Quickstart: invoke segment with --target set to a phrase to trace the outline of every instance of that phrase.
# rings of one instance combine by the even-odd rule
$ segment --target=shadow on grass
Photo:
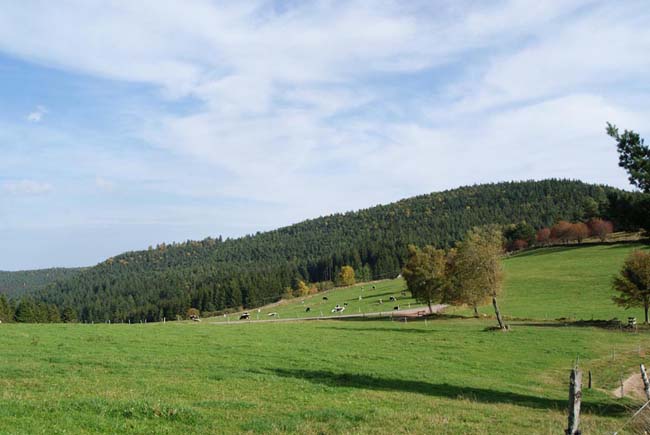
[[[618,331],[632,333],[645,333],[650,332],[650,326],[642,323],[638,323],[636,329],[627,326],[627,324],[622,322],[617,319],[612,319],[610,320],[588,320],[566,321],[558,321],[538,322],[530,321],[513,323],[513,325],[518,326],[543,327],[561,328],[566,327],[584,327],[599,328],[614,331]]]
[[[365,332],[377,332],[384,333],[389,332],[406,333],[423,334],[428,333],[432,333],[436,330],[432,329],[421,329],[401,328],[397,327],[391,328],[386,328],[378,327],[374,328],[360,327],[362,328],[354,327],[347,327],[326,326],[318,329],[327,329],[341,331],[356,332],[360,331]]]
[[[463,387],[449,384],[390,378],[382,378],[360,374],[344,373],[338,373],[322,370],[282,369],[277,368],[268,370],[279,377],[302,379],[317,384],[335,387],[357,388],[371,390],[391,391],[422,394],[424,395],[454,399],[466,399],[481,403],[496,404],[509,404],[538,409],[564,410],[567,406],[567,401],[494,390],[475,387]],[[582,411],[591,414],[606,416],[616,416],[625,415],[629,409],[623,404],[616,403],[582,402]]]
[[[369,321],[376,322],[390,322],[390,321],[402,323],[404,318],[407,318],[407,323],[414,323],[416,322],[423,323],[425,319],[431,321],[457,319],[472,319],[475,317],[469,317],[461,315],[437,313],[429,314],[422,317],[413,317],[408,315],[400,314],[396,311],[386,310],[388,311],[382,311],[383,316],[379,317],[380,312],[366,313],[366,317],[358,316],[360,317],[327,317],[326,320],[334,320],[342,322],[365,322]],[[391,314],[393,314],[392,319]]]

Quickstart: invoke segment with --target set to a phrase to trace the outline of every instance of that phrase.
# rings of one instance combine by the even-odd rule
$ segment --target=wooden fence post
[[[568,427],[564,433],[568,435],[581,435],[579,428],[580,410],[582,393],[581,392],[581,386],[582,372],[577,368],[572,369],[570,377],[569,396],[569,406]]]
[[[622,399],[624,396],[624,382],[622,374],[620,377],[620,395]]]
[[[592,389],[592,373],[590,369],[588,372],[588,389]]]
[[[647,400],[650,401],[650,382],[648,378],[644,364],[640,364],[640,369],[642,378],[644,385],[644,389]]]

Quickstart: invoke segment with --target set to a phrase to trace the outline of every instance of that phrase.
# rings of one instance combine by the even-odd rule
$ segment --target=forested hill
[[[595,213],[594,206],[600,205],[604,208],[612,188],[564,180],[546,180],[478,185],[419,196],[359,211],[322,217],[272,231],[235,239],[208,238],[204,240],[167,245],[163,244],[149,250],[124,253],[48,288],[41,296],[48,302],[75,309],[82,320],[128,320],[173,318],[192,306],[206,312],[237,306],[255,306],[277,300],[287,286],[295,285],[298,279],[312,282],[332,280],[342,265],[351,265],[362,278],[369,279],[397,275],[404,261],[408,244],[433,244],[440,247],[452,246],[470,227],[489,223],[508,224],[524,221],[536,227],[548,226],[560,219],[574,220],[583,218],[586,213]]]
[[[54,282],[72,277],[81,271],[81,268],[50,268],[46,269],[21,271],[0,271],[0,293],[10,297],[18,297],[25,294],[42,290],[48,285]]]

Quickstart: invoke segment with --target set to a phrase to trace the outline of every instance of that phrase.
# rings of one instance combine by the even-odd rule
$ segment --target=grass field
[[[650,350],[650,336],[587,328],[518,326],[508,334],[486,331],[489,320],[457,319],[424,322],[358,321],[336,321],[225,325],[177,323],[138,325],[3,325],[0,337],[0,434],[98,433],[366,433],[559,433],[565,423],[566,379],[572,362],[578,354],[583,368],[594,368],[595,385],[605,390],[613,388],[620,370],[633,369],[639,361],[637,346]],[[615,429],[625,418],[627,401],[617,401],[601,390],[585,391],[583,425],[586,434]]]
[[[504,263],[506,278],[501,305],[504,314],[510,316],[543,319],[569,318],[576,319],[624,319],[628,316],[635,316],[642,322],[643,314],[641,309],[626,310],[615,305],[611,299],[614,294],[611,283],[613,278],[619,271],[625,258],[635,249],[647,249],[647,245],[632,243],[589,245],[574,247],[555,247],[528,251],[508,258]],[[483,312],[490,313],[492,307],[484,307]]]
[[[349,287],[336,289],[308,296],[284,300],[279,303],[257,309],[248,310],[253,320],[265,320],[269,319],[268,313],[277,313],[279,319],[313,317],[337,317],[339,313],[332,313],[332,309],[337,305],[343,306],[347,304],[346,309],[342,314],[353,314],[382,312],[391,312],[397,304],[402,308],[416,307],[420,305],[411,296],[407,291],[406,295],[401,294],[406,288],[404,280],[400,279],[363,283]],[[222,316],[208,319],[212,321],[230,321],[237,320],[239,316],[235,313],[228,316]],[[398,302],[389,301],[390,296],[394,296]],[[311,308],[310,312],[305,311],[307,307]],[[322,300],[326,296],[329,300]]]
[[[566,425],[567,379],[577,356],[583,369],[594,371],[594,390],[584,390],[582,433],[610,433],[619,428],[637,403],[631,399],[616,400],[610,393],[622,375],[634,373],[650,353],[650,334],[646,329],[636,334],[592,327],[565,326],[561,323],[513,322],[510,333],[489,331],[495,320],[442,316],[426,321],[395,322],[388,320],[335,320],[261,323],[233,321],[229,324],[175,322],[139,325],[49,325],[1,324],[0,333],[0,434],[126,433],[149,434],[196,433],[326,433],[559,434]],[[610,282],[626,255],[642,245],[621,244],[531,251],[505,259],[507,279],[501,304],[506,315],[536,319],[566,317],[624,318],[629,313],[612,304]],[[356,287],[328,292],[328,302],[322,302],[322,294],[264,309],[280,313],[281,318],[304,315],[305,304],[319,310],[348,301],[348,312],[381,310],[376,299],[399,295],[404,285],[400,279]]]
[[[503,294],[500,298],[501,309],[507,317],[528,318],[539,320],[552,320],[560,318],[583,320],[597,319],[608,320],[614,318],[625,320],[627,316],[635,316],[641,321],[644,317],[641,309],[626,310],[615,305],[611,299],[614,294],[611,285],[612,278],[619,270],[626,256],[635,249],[648,249],[647,245],[639,243],[577,245],[530,250],[504,259],[505,279]],[[401,293],[406,287],[402,278],[371,283],[364,283],[315,295],[283,301],[279,304],[249,311],[253,320],[269,319],[268,313],[277,312],[279,319],[321,316],[336,317],[330,310],[337,304],[348,304],[344,314],[390,312],[396,304],[403,308],[421,306],[407,292],[405,297]],[[452,307],[446,311],[455,314],[471,315],[470,309]],[[212,321],[237,321],[238,315],[208,319]],[[493,315],[492,305],[488,304],[479,310],[488,315]],[[395,296],[399,301],[390,303],[389,296]],[[327,296],[328,300],[324,301],[322,296]],[[310,313],[304,310],[310,306]],[[379,304],[379,299],[383,299],[383,304]]]

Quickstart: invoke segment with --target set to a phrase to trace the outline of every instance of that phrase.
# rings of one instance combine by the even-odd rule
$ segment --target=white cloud
[[[44,115],[48,113],[48,111],[44,106],[40,105],[39,105],[37,106],[36,106],[35,110],[29,113],[26,118],[28,121],[37,123],[41,121]]]
[[[66,0],[54,3],[22,1],[5,4],[0,12],[0,51],[38,64],[109,79],[141,83],[160,92],[142,106],[125,108],[119,115],[130,120],[127,139],[99,126],[101,139],[78,133],[82,125],[90,129],[91,119],[75,119],[63,138],[52,140],[57,132],[31,128],[33,135],[47,133],[37,159],[20,149],[35,137],[20,134],[3,141],[15,145],[17,151],[0,161],[1,171],[20,169],[30,175],[43,168],[72,179],[56,187],[74,193],[116,189],[116,182],[143,196],[169,199],[164,214],[178,205],[171,200],[208,197],[216,203],[226,198],[244,201],[247,206],[219,208],[214,226],[246,222],[249,232],[339,210],[355,209],[411,195],[478,182],[549,177],[574,177],[626,187],[626,176],[616,164],[615,150],[603,130],[605,121],[614,121],[624,128],[644,128],[650,120],[645,72],[650,71],[650,29],[644,24],[650,17],[646,1],[609,2],[592,0],[550,1],[504,0],[496,2],[452,1],[304,1],[282,6],[270,1],[234,2],[184,1],[93,2]],[[132,199],[103,214],[131,223],[128,216],[161,216],[161,210]],[[174,214],[174,222],[202,220],[201,206]],[[78,209],[80,223],[92,213]],[[95,179],[94,186],[77,182]]]
[[[15,181],[7,181],[2,184],[3,191],[10,194],[19,195],[40,195],[49,193],[53,191],[53,186],[49,183],[32,180],[19,180]]]
[[[95,184],[99,189],[107,192],[111,192],[114,191],[115,187],[115,183],[112,181],[98,175],[95,179]]]

